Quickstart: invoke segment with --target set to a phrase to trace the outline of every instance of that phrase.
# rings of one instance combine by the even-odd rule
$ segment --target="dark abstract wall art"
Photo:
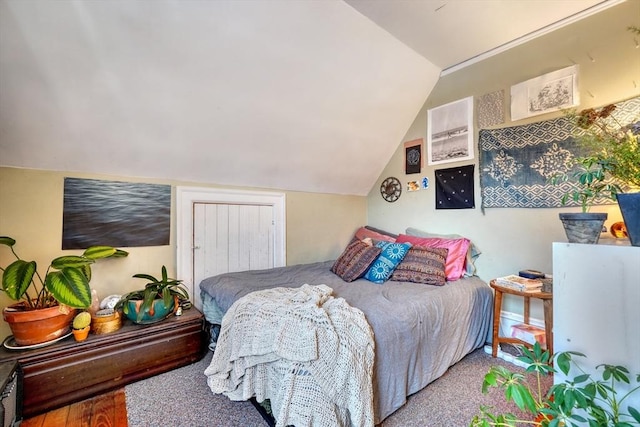
[[[64,187],[63,230],[62,249],[84,249],[93,245],[107,245],[117,247],[133,247],[170,245],[171,186],[166,185],[72,178],[65,178]]]

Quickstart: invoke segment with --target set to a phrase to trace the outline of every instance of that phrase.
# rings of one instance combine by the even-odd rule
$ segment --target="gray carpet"
[[[194,364],[129,385],[125,387],[129,427],[169,426],[180,427],[267,427],[266,423],[250,402],[233,402],[223,395],[214,395],[208,387],[203,373],[211,359],[211,352],[202,360]],[[482,380],[491,365],[502,364],[515,371],[523,369],[486,354],[482,348],[469,355],[448,370],[442,377],[409,398],[407,403],[383,422],[380,427],[456,427],[468,426],[473,416],[478,413],[479,405],[492,405],[511,410],[513,406],[505,405],[502,392],[493,389],[487,396],[481,393]],[[552,377],[544,379],[546,388],[552,384]]]

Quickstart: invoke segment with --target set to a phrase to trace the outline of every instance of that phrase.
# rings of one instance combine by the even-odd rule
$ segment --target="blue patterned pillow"
[[[396,268],[402,261],[408,252],[412,245],[411,243],[397,243],[379,242],[376,246],[380,247],[382,251],[376,260],[371,265],[365,274],[364,278],[374,283],[382,284],[389,279]]]

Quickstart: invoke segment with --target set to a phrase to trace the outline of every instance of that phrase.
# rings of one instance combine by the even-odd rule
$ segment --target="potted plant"
[[[610,166],[605,172],[607,176],[617,181],[623,188],[618,187],[617,198],[632,245],[640,247],[640,194],[638,190],[640,186],[640,117],[626,125],[622,125],[615,116],[616,106],[612,104],[599,109],[586,109],[576,116],[576,124],[581,133],[578,137],[578,141],[593,153],[594,158],[606,163]]]
[[[14,250],[15,239],[5,236],[0,236],[0,244],[8,247],[16,259],[5,268],[0,268],[2,275],[1,290],[11,299],[18,302],[3,309],[3,318],[9,324],[17,344],[23,346],[39,344],[58,338],[67,332],[76,309],[88,308],[91,303],[91,291],[89,285],[91,277],[91,266],[96,260],[111,257],[123,257],[129,254],[125,251],[107,246],[96,246],[86,249],[82,255],[67,255],[55,258],[42,276],[37,270],[37,262],[22,260]]]
[[[563,195],[561,202],[564,206],[569,199],[579,203],[581,207],[581,213],[560,213],[559,217],[563,224],[569,242],[576,243],[597,243],[604,223],[608,215],[604,213],[593,213],[588,211],[597,200],[608,199],[615,201],[617,195],[621,190],[618,184],[607,180],[607,175],[614,168],[611,159],[589,156],[575,159],[575,168],[569,172],[556,174],[550,181],[554,184],[570,181],[573,183],[573,189]]]
[[[628,398],[640,389],[640,374],[636,374],[634,380],[626,367],[607,364],[597,365],[596,370],[600,375],[600,379],[584,371],[575,359],[585,355],[578,352],[560,352],[552,358],[548,351],[543,351],[537,342],[531,349],[520,345],[523,355],[517,358],[528,365],[526,372],[535,374],[535,382],[531,385],[524,374],[513,372],[502,366],[492,366],[484,378],[481,390],[486,394],[490,388],[498,388],[504,390],[506,401],[512,401],[523,414],[519,415],[511,413],[494,413],[491,407],[481,406],[479,414],[474,417],[471,423],[473,427],[504,426],[535,426],[554,427],[558,426],[627,427],[640,424],[640,409],[630,406],[625,410],[624,405]],[[540,384],[542,375],[558,374],[560,371],[568,378],[569,372],[578,372],[572,379],[553,385],[548,391],[542,390]],[[629,386],[629,391],[619,394],[618,386],[623,383]]]
[[[74,319],[72,325],[72,332],[76,341],[80,342],[86,340],[88,336],[90,330],[91,320],[91,313],[84,311],[77,314]]]
[[[143,289],[137,290],[123,295],[115,307],[116,310],[121,309],[126,316],[135,323],[143,324],[152,323],[162,320],[170,315],[178,308],[180,300],[189,300],[188,290],[182,286],[182,280],[168,278],[166,266],[162,266],[161,277],[160,279],[148,274],[136,274],[132,277],[146,279],[148,282]]]

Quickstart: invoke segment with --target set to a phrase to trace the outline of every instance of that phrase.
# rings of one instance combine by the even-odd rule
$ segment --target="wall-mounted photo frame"
[[[511,86],[511,120],[514,121],[542,114],[578,106],[579,102],[578,79],[578,65],[573,65],[515,85]]]
[[[421,138],[415,140],[404,142],[405,158],[405,174],[411,174],[420,173],[422,169],[423,163],[422,147],[423,143],[423,139]]]
[[[116,247],[162,246],[170,244],[171,203],[171,189],[170,185],[88,179],[65,177],[64,184],[62,249],[84,249],[96,245],[106,245]]]
[[[427,137],[427,146],[428,164],[433,165],[474,159],[473,145],[474,134],[473,125],[473,108],[474,104],[473,97],[468,97],[463,99],[456,101],[428,110]]]

